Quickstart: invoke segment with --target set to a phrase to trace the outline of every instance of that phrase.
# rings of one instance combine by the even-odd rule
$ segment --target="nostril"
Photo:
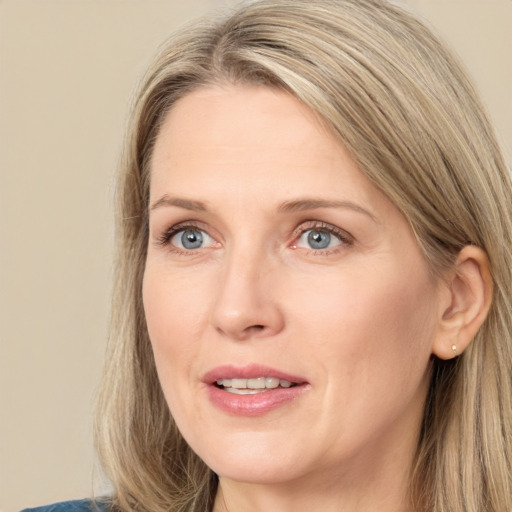
[[[264,331],[266,327],[264,325],[260,324],[256,324],[251,326],[246,329],[246,332],[250,332],[255,333],[259,332]]]

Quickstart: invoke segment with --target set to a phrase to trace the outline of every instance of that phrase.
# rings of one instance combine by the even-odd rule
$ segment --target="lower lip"
[[[214,385],[208,385],[209,398],[214,405],[225,412],[233,415],[244,416],[255,416],[262,415],[293,402],[303,394],[309,387],[305,383],[287,388],[279,388],[271,389],[255,394],[249,394],[243,395],[231,393],[220,388]]]

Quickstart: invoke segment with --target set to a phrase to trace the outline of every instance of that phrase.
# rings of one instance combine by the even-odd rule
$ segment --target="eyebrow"
[[[159,208],[167,206],[174,206],[178,207],[192,211],[202,212],[206,212],[208,210],[205,203],[200,201],[187,199],[183,198],[174,197],[170,197],[167,195],[161,196],[161,198],[154,202],[150,209],[152,211]]]
[[[279,208],[279,211],[284,212],[296,212],[324,208],[347,208],[370,217],[373,221],[377,222],[377,220],[372,213],[359,205],[350,201],[342,201],[318,199],[313,198],[311,199],[303,199],[283,202]]]
[[[284,202],[279,206],[278,211],[283,213],[298,212],[323,208],[346,208],[365,215],[377,223],[377,220],[372,213],[355,203],[348,201],[329,200],[313,198],[302,199]],[[150,209],[152,211],[159,208],[173,206],[196,212],[207,212],[208,209],[205,202],[165,195],[153,203]]]

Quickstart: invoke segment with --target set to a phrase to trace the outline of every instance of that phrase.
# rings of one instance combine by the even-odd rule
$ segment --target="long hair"
[[[333,131],[364,173],[397,207],[408,220],[435,276],[452,266],[459,251],[468,244],[478,245],[488,254],[494,286],[493,300],[489,315],[469,348],[458,359],[446,362],[432,358],[432,379],[410,484],[411,494],[417,512],[504,512],[512,509],[512,187],[510,177],[486,114],[475,91],[457,60],[419,20],[400,8],[381,0],[263,0],[245,4],[227,18],[194,24],[168,41],[144,77],[135,103],[119,178],[117,222],[117,258],[111,330],[106,366],[97,409],[97,446],[103,467],[114,488],[113,504],[121,511],[203,512],[211,508],[217,485],[216,475],[193,453],[178,431],[160,389],[145,322],[141,291],[148,237],[149,168],[154,144],[165,115],[180,98],[195,89],[221,83],[260,84],[285,90],[303,102]]]

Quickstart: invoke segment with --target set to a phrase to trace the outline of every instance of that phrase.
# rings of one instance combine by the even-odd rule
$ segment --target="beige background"
[[[0,512],[13,512],[24,506],[89,495],[93,492],[93,459],[90,430],[91,404],[99,376],[107,324],[112,238],[111,203],[112,181],[131,92],[152,53],[174,28],[202,13],[234,3],[230,0],[6,0],[0,1],[0,435]],[[476,79],[490,110],[510,161],[512,144],[512,0],[409,0],[408,4],[432,22],[461,55]],[[95,492],[105,489],[101,482],[95,484]]]

